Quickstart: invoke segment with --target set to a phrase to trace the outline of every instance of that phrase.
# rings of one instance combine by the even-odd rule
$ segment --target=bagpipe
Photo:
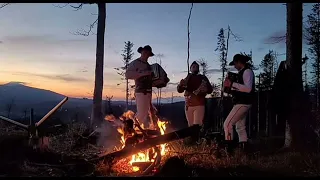
[[[167,75],[167,74],[163,68],[157,63],[153,63],[155,64],[151,64],[152,72],[153,70],[152,83],[152,87],[162,88],[167,86],[167,85],[170,80]]]

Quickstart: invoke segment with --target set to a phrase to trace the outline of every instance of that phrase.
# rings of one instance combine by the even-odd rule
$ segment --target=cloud
[[[262,41],[264,44],[278,44],[278,48],[285,48],[286,44],[286,30],[279,30],[281,31],[277,31],[264,38]],[[305,34],[306,33],[304,29],[303,30],[303,34],[302,39],[304,45],[305,43],[306,45],[307,41]]]
[[[66,38],[64,37],[59,37],[54,35],[48,34],[43,35],[26,35],[6,36],[2,37],[2,41],[6,42],[4,45],[5,49],[4,53],[9,54],[15,54],[18,52],[31,54],[34,59],[37,55],[37,58],[41,58],[56,57],[54,58],[61,57],[66,57],[70,59],[74,58],[76,53],[78,56],[76,57],[81,57],[85,59],[92,57],[88,56],[88,52],[95,50],[95,46],[93,46],[94,42],[92,39],[86,39],[83,37],[78,37],[78,36]]]
[[[75,82],[75,81],[79,82],[88,81],[87,79],[79,77],[72,76],[68,74],[65,74],[61,75],[54,75],[56,76],[48,75],[50,76],[46,75],[45,77],[51,78],[53,77],[54,79],[61,80],[68,82]]]
[[[265,44],[275,44],[279,43],[284,44],[287,42],[285,40],[286,32],[285,30],[282,30],[274,32],[263,39],[262,42]]]
[[[77,72],[86,73],[88,72],[88,70],[85,66],[84,68],[78,70]]]
[[[3,41],[0,41],[0,44],[3,44]]]
[[[11,73],[13,75],[17,75],[30,76],[39,77],[52,80],[58,80],[68,82],[87,82],[88,80],[88,79],[80,77],[69,75],[71,74],[41,74],[25,72],[16,72],[4,71],[0,71],[6,73]]]
[[[3,37],[4,41],[11,43],[18,44],[31,44],[44,43],[53,44],[51,43],[57,44],[74,43],[85,42],[89,40],[90,39],[83,39],[85,38],[79,39],[60,39],[53,35],[49,34],[46,34],[42,35],[25,35],[7,36]]]
[[[256,49],[258,50],[256,51],[261,52],[265,50],[265,48],[264,47],[260,47]]]

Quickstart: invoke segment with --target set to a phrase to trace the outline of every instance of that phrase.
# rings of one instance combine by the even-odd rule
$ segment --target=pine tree
[[[310,55],[311,60],[313,60],[312,66],[313,70],[312,72],[313,76],[312,83],[315,88],[316,104],[317,109],[319,107],[320,95],[320,43],[320,3],[317,3],[313,5],[312,11],[307,17],[307,25],[305,29],[306,33],[306,37],[307,43],[309,46],[308,50]]]
[[[219,59],[221,70],[222,68],[221,88],[222,86],[223,88],[223,84],[225,77],[225,72],[227,71],[226,66],[227,66],[226,53],[226,48],[225,39],[224,30],[222,27],[219,32],[218,37],[217,48],[214,50],[217,51],[221,54],[220,55]],[[222,96],[222,91],[221,93],[221,98]]]
[[[275,69],[276,62],[276,58],[273,51],[272,50],[268,50],[270,51],[265,55],[263,60],[261,61],[260,68],[262,68],[262,72],[260,74],[261,82],[260,86],[260,90],[263,91],[271,90],[273,83],[275,75],[274,71]]]
[[[121,80],[125,80],[126,88],[126,110],[128,110],[129,94],[130,96],[129,89],[129,83],[128,79],[125,78],[125,71],[126,71],[130,61],[131,61],[134,54],[132,49],[134,44],[130,41],[126,41],[125,44],[124,49],[121,51],[124,52],[120,55],[124,58],[123,59],[124,66],[119,68],[114,68],[118,71],[117,73],[121,76]],[[121,83],[117,84],[120,85]]]

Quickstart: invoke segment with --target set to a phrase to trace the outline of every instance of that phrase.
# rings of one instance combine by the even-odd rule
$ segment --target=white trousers
[[[150,124],[148,120],[150,105],[152,98],[152,94],[150,93],[135,93],[135,97],[136,105],[137,108],[136,117],[141,124],[143,124],[144,129],[145,128],[148,128],[149,124]]]
[[[227,117],[224,123],[224,127],[225,137],[226,140],[233,140],[233,126],[235,125],[236,127],[236,131],[239,137],[239,142],[247,142],[246,122],[246,118],[249,111],[251,107],[251,105],[241,104],[236,104],[238,105],[234,105],[231,111]]]
[[[191,126],[195,124],[199,124],[201,126],[203,123],[203,121],[205,113],[205,106],[190,106],[186,108],[185,109],[185,113],[188,123],[189,126]]]

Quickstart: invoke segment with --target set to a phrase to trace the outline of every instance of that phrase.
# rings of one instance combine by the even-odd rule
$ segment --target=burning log
[[[154,104],[150,103],[149,116],[151,120],[153,127],[155,128],[159,131],[160,131],[160,127],[158,126],[157,125],[158,120],[157,113],[157,109],[152,105]]]
[[[153,162],[134,162],[133,161],[132,166],[135,166],[139,168],[140,169],[145,169],[151,165],[152,165]]]
[[[160,144],[162,144],[181,139],[191,136],[196,133],[199,133],[200,127],[199,125],[196,125],[176,131],[156,137],[151,138],[147,139],[140,143],[138,143],[134,146],[125,146],[122,150],[114,152],[107,154],[101,155],[98,157],[92,159],[88,161],[97,161],[104,160],[105,163],[114,163],[114,162],[123,158],[147,149],[151,148]]]

